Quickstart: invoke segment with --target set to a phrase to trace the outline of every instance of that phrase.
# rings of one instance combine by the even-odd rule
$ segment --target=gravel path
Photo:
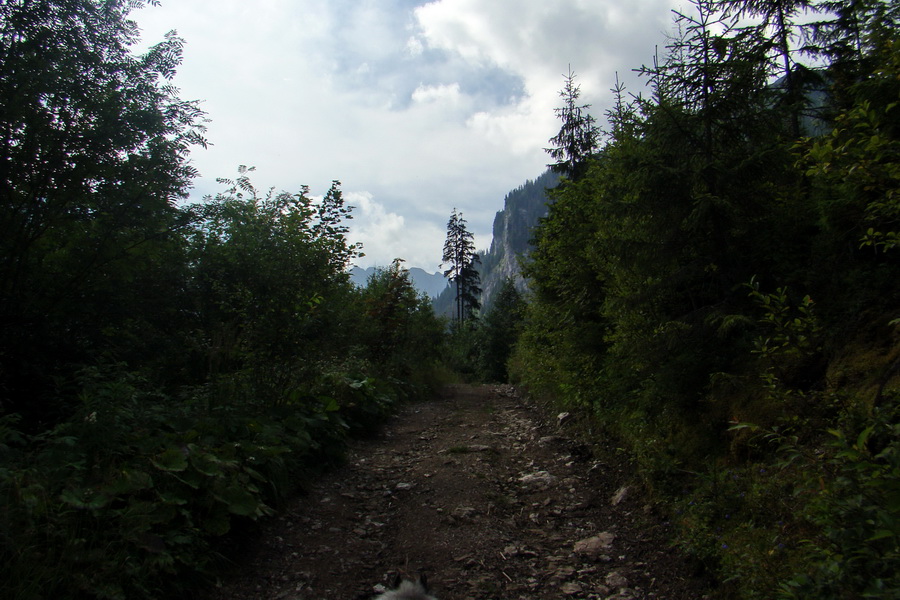
[[[366,600],[379,592],[394,572],[410,577],[424,572],[439,600],[573,599],[701,599],[710,593],[669,543],[669,528],[642,499],[638,487],[627,483],[627,468],[614,455],[597,457],[571,434],[569,422],[559,423],[519,397],[512,386],[450,386],[438,399],[407,406],[374,438],[353,443],[346,465],[320,480],[309,493],[295,500],[281,516],[266,523],[257,546],[246,551],[246,563],[211,596],[210,600]]]

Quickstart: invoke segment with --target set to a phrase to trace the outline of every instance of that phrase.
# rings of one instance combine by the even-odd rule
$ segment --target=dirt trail
[[[435,400],[406,407],[376,438],[353,443],[347,464],[323,479],[279,517],[266,524],[258,547],[249,552],[247,565],[215,592],[211,600],[365,600],[379,592],[390,573],[426,573],[434,594],[441,600],[557,599],[698,599],[705,596],[701,581],[691,577],[685,562],[669,546],[667,525],[654,516],[633,487],[625,487],[625,473],[609,459],[594,459],[587,447],[570,438],[566,424],[550,423],[510,387],[452,387]]]

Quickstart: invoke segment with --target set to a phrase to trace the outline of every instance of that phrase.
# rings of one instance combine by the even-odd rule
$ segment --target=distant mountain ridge
[[[418,267],[413,267],[409,269],[410,278],[415,288],[420,292],[425,294],[431,298],[438,297],[448,284],[442,273],[430,273]],[[351,281],[361,287],[365,287],[369,279],[376,272],[376,267],[371,267],[364,269],[357,267],[353,267],[350,272]]]

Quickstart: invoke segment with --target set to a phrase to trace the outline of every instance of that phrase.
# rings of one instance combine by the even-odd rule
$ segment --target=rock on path
[[[380,592],[391,573],[426,573],[436,596],[442,600],[573,599],[699,599],[706,591],[667,541],[668,527],[657,519],[631,486],[626,488],[625,469],[609,457],[593,458],[587,447],[571,439],[566,424],[547,417],[517,395],[511,386],[451,386],[436,400],[407,406],[373,439],[353,442],[346,465],[320,480],[309,493],[295,500],[281,516],[266,523],[257,547],[247,550],[247,563],[210,595],[210,600],[366,600]]]

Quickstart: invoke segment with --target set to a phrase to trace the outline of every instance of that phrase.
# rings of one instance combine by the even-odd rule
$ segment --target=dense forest
[[[696,0],[675,18],[674,36],[652,65],[641,68],[651,92],[633,97],[617,84],[605,127],[598,127],[578,100],[579,90],[571,73],[563,90],[562,126],[550,154],[565,179],[551,194],[550,212],[537,229],[525,271],[532,292],[511,364],[513,378],[585,417],[594,435],[615,439],[635,460],[649,491],[662,503],[681,532],[680,545],[723,582],[723,594],[744,598],[900,598],[900,385],[900,247],[900,62],[897,1]]]
[[[182,40],[171,35],[139,57],[130,52],[138,31],[128,15],[143,2],[79,0],[19,0],[0,3],[0,359],[0,595],[4,598],[180,598],[215,576],[228,534],[273,511],[317,470],[338,459],[347,436],[373,428],[397,402],[427,393],[443,329],[426,298],[417,294],[400,262],[375,272],[363,289],[351,284],[346,269],[361,250],[346,239],[349,215],[338,181],[316,202],[307,189],[284,193],[254,187],[251,168],[241,167],[233,180],[222,180],[222,192],[195,205],[184,202],[194,171],[189,161],[190,148],[204,145],[205,116],[196,103],[180,101],[170,80],[181,60]]]
[[[142,0],[10,0],[0,4],[0,594],[18,599],[183,597],[208,584],[226,561],[229,541],[278,509],[306,480],[339,461],[348,437],[372,431],[402,402],[429,394],[441,380],[512,381],[551,406],[570,412],[585,435],[611,443],[632,459],[652,509],[664,512],[699,569],[720,582],[722,598],[900,598],[900,118],[899,0],[695,0],[676,16],[671,40],[652,65],[639,68],[651,91],[636,96],[614,83],[614,104],[601,128],[580,103],[575,73],[564,80],[561,132],[550,141],[554,173],[513,191],[494,228],[512,242],[482,256],[484,280],[473,277],[474,248],[451,272],[472,277],[468,303],[455,322],[436,317],[430,299],[417,293],[401,260],[376,271],[363,287],[352,284],[347,270],[363,250],[348,238],[352,208],[345,204],[338,180],[317,201],[307,187],[291,192],[256,187],[252,168],[240,167],[215,195],[190,204],[191,150],[205,145],[206,116],[196,102],[182,101],[172,83],[184,42],[173,34],[139,56],[131,52],[139,33],[129,14]],[[528,240],[530,253],[521,257],[526,291],[509,250]],[[512,197],[522,197],[530,209],[514,215]],[[454,212],[459,240],[467,241],[464,220]],[[538,213],[546,215],[531,232],[525,224]],[[480,284],[491,298],[473,297]]]

